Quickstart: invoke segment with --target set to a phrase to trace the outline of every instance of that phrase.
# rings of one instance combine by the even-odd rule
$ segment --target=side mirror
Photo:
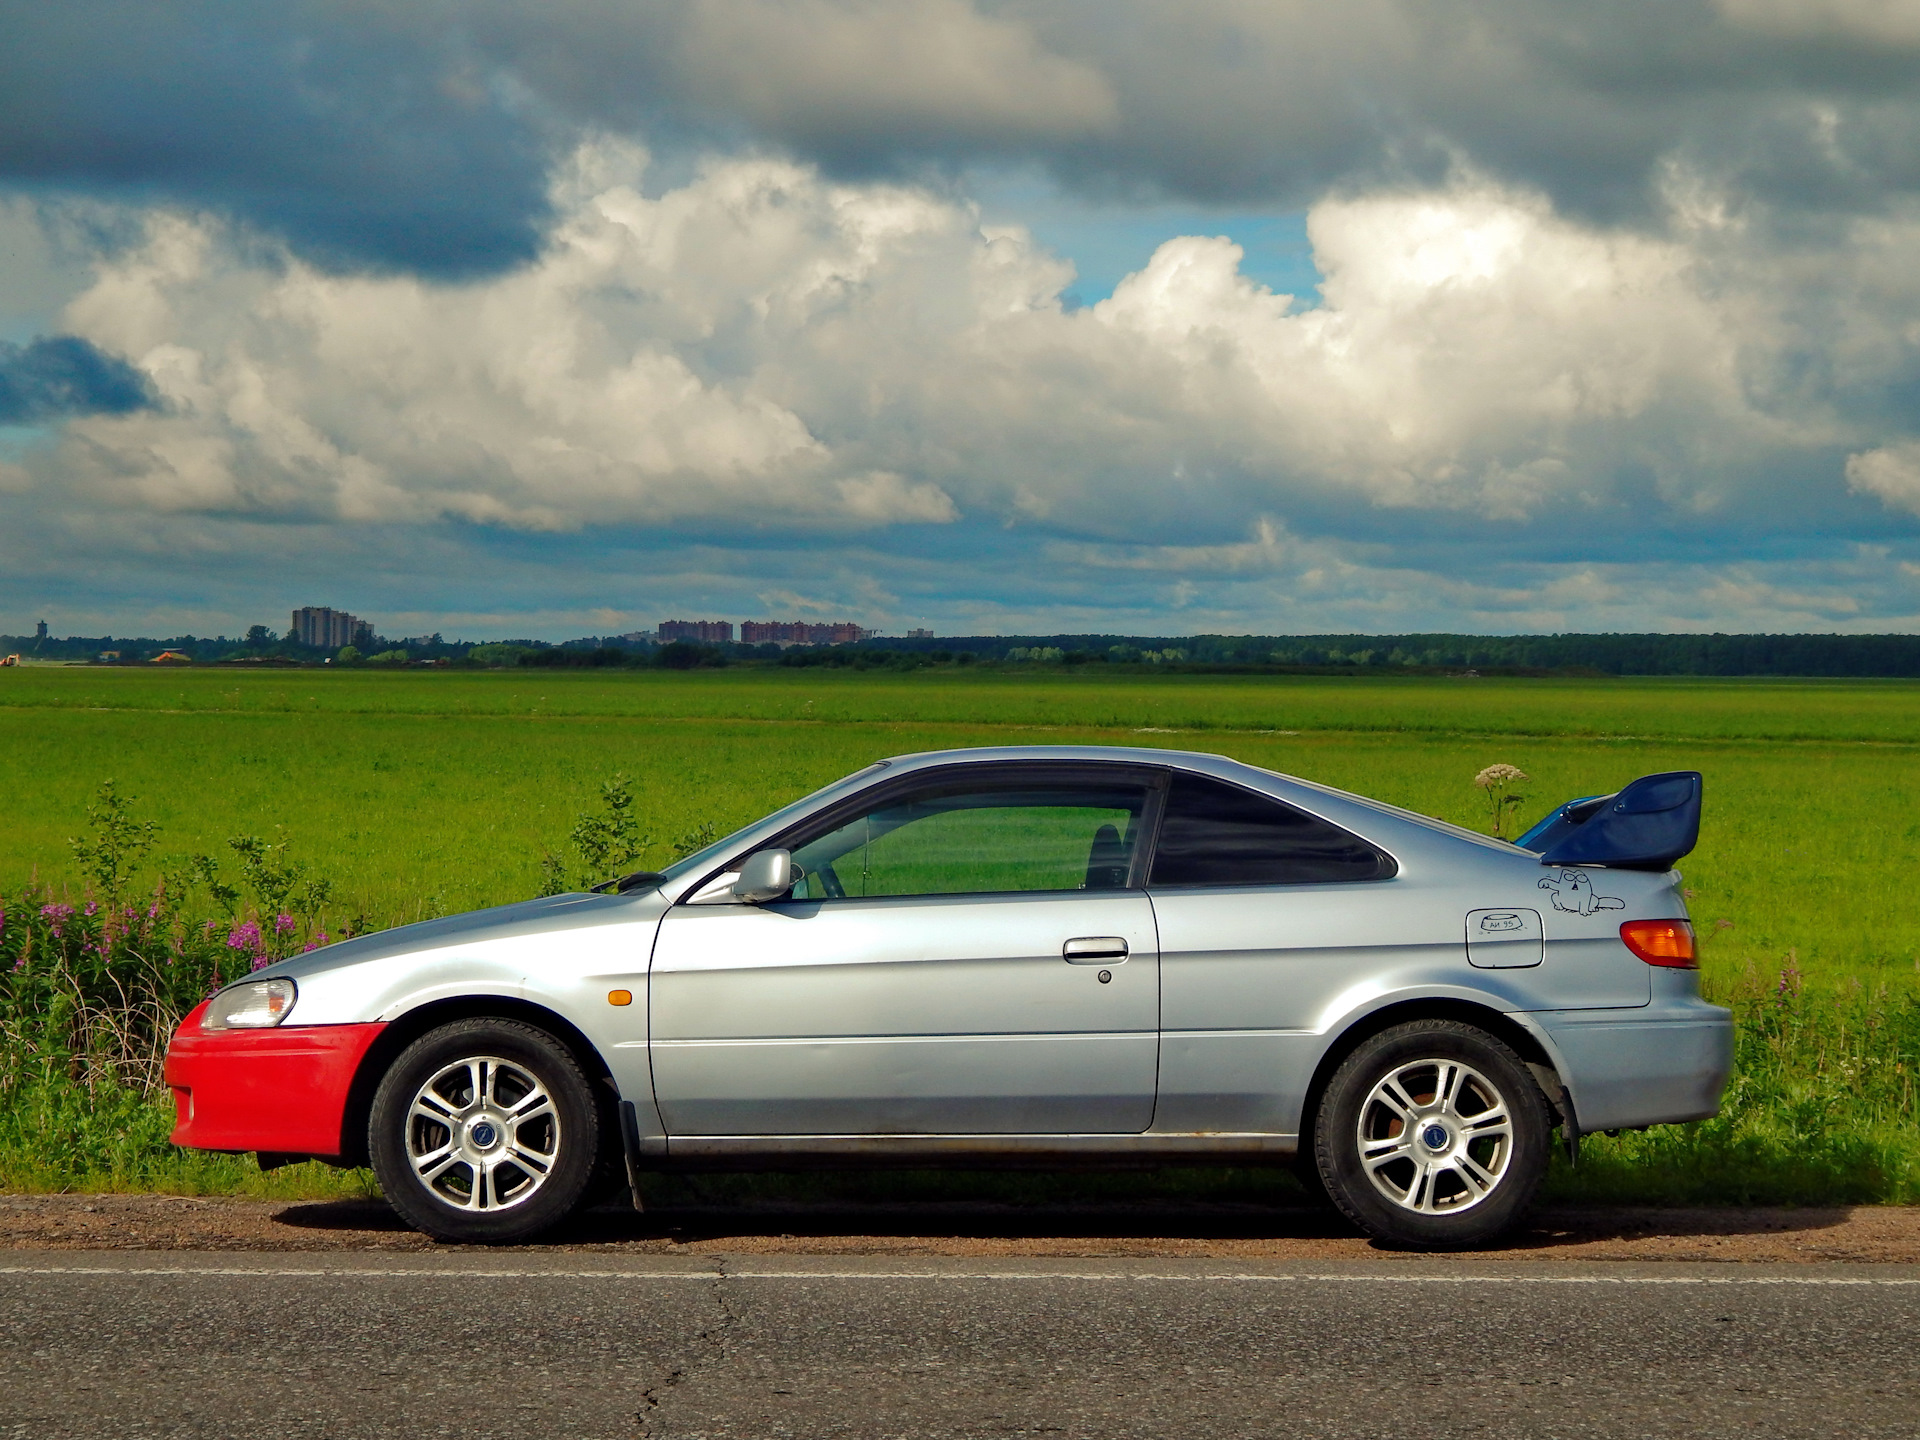
[[[759,904],[786,896],[801,877],[793,865],[791,852],[783,849],[771,849],[753,853],[742,863],[738,877],[731,887],[731,892],[737,899],[753,904]]]

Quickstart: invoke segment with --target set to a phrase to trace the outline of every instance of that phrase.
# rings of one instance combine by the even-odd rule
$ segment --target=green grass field
[[[614,772],[631,775],[650,862],[669,858],[672,840],[708,822],[725,831],[882,755],[999,743],[1094,743],[1214,751],[1485,829],[1484,799],[1470,781],[1485,764],[1504,761],[1528,771],[1523,824],[1565,798],[1608,790],[1647,771],[1696,767],[1708,777],[1701,846],[1684,864],[1712,990],[1762,1005],[1791,959],[1824,1017],[1863,1005],[1853,1041],[1788,1039],[1771,1083],[1801,1097],[1766,1101],[1770,1140],[1729,1135],[1716,1160],[1678,1130],[1603,1145],[1570,1192],[1660,1198],[1754,1187],[1793,1157],[1829,1180],[1798,1182],[1810,1198],[1920,1196],[1920,1142],[1902,1039],[1920,966],[1920,685],[1898,682],[1657,681],[1249,677],[1059,671],[933,671],[907,675],[773,669],[712,672],[160,672],[37,667],[0,671],[0,894],[33,878],[77,884],[69,848],[93,791],[110,776],[163,828],[157,853],[222,852],[228,835],[287,832],[296,854],[336,882],[337,908],[382,925],[536,894],[544,854],[566,852],[568,831]],[[1907,1102],[1856,1114],[1844,1156],[1827,1133],[1849,1102],[1818,1056],[1851,1044],[1849,1064],[1905,1066]],[[14,1145],[44,1144],[59,1124],[14,1115]],[[0,1162],[0,1183],[30,1183],[29,1171]],[[97,1173],[163,1175],[102,1161]]]
[[[1715,967],[1779,964],[1792,948],[1803,970],[1839,977],[1916,969],[1920,954],[1920,684],[1747,682],[1103,677],[1084,674],[937,673],[894,677],[815,670],[597,674],[140,671],[38,668],[0,672],[0,885],[73,874],[67,843],[99,781],[112,776],[162,826],[161,851],[216,851],[231,833],[289,831],[298,854],[337,880],[346,901],[377,923],[521,898],[538,890],[540,864],[615,771],[634,776],[638,812],[664,860],[670,840],[708,821],[726,831],[880,756],[944,747],[1029,742],[1140,745],[1218,752],[1479,827],[1485,812],[1471,777],[1494,760],[1528,771],[1526,822],[1556,803],[1659,769],[1700,768],[1708,778],[1702,845],[1684,864],[1697,920],[1734,922],[1711,943]]]

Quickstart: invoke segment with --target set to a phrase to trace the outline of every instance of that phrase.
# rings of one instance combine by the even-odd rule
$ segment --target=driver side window
[[[1148,794],[1144,784],[975,783],[956,782],[903,796],[794,846],[794,861],[806,874],[793,893],[795,899],[830,899],[1125,888]]]

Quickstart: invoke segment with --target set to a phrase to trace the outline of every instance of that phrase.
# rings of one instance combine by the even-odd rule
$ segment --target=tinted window
[[[796,900],[894,896],[1124,888],[1147,794],[1144,785],[1011,784],[998,787],[977,783],[901,796],[794,846],[794,861],[806,874],[794,892]]]
[[[1158,886],[1195,885],[1258,885],[1375,880],[1392,875],[1393,863],[1365,841],[1321,819],[1231,785],[1191,775],[1174,776],[1154,856],[1150,884]]]

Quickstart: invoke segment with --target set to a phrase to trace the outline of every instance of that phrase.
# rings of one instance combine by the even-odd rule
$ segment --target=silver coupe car
[[[920,754],[878,762],[661,871],[625,876],[600,888],[367,935],[284,961],[218,993],[185,1019],[168,1054],[181,1145],[372,1166],[391,1205],[413,1226],[450,1242],[512,1242],[547,1230],[587,1200],[657,1170],[825,1166],[1291,1164],[1367,1233],[1399,1245],[1444,1249],[1486,1241],[1517,1220],[1543,1179],[1553,1139],[1712,1116],[1731,1067],[1731,1015],[1700,998],[1691,927],[1672,866],[1697,839],[1702,777],[1675,771],[1561,806],[1516,844],[1214,755],[1133,749],[1035,746]]]

